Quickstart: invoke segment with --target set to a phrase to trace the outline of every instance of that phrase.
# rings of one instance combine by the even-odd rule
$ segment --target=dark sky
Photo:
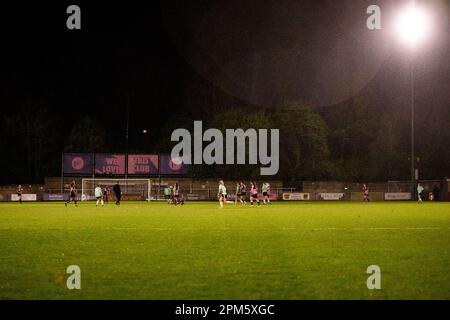
[[[20,95],[41,95],[48,99],[56,99],[67,107],[71,104],[77,108],[100,108],[118,100],[131,90],[137,105],[157,111],[164,108],[166,103],[173,108],[178,103],[175,98],[183,93],[183,76],[192,71],[234,96],[257,105],[271,107],[280,95],[311,101],[317,106],[327,106],[342,102],[370,86],[391,81],[390,88],[402,85],[408,73],[406,52],[392,38],[389,24],[391,16],[407,1],[244,1],[169,1],[142,3],[113,4],[106,2],[87,3],[79,2],[82,10],[82,31],[65,30],[66,4],[24,4],[2,9],[2,46],[5,53],[2,82],[3,91]],[[444,7],[445,1],[423,1],[436,12],[436,32],[433,39],[417,53],[417,68],[429,88],[433,81],[434,92],[449,92],[448,87],[438,87],[448,79],[447,59],[449,51],[448,22],[448,6]],[[367,18],[366,8],[371,4],[378,4],[382,9],[383,31],[370,31],[364,26]],[[393,67],[397,76],[392,78]]]
[[[382,94],[390,99],[402,90],[409,74],[408,61],[410,52],[397,41],[393,34],[393,18],[409,1],[356,1],[352,0],[334,1],[288,1],[198,1],[180,6],[162,5],[163,23],[177,50],[195,70],[207,79],[232,94],[257,105],[272,107],[281,96],[296,100],[307,100],[319,107],[328,106],[343,102],[368,88],[388,83],[391,90]],[[434,26],[433,35],[416,51],[417,87],[433,88],[433,97],[448,101],[448,74],[448,58],[450,51],[448,31],[449,23],[449,7],[446,1],[419,1],[433,14]],[[382,30],[371,31],[366,28],[367,7],[373,4],[380,5],[382,16]]]
[[[176,100],[180,60],[160,24],[159,3],[148,6],[119,6],[100,1],[96,6],[85,3],[80,4],[82,12],[82,31],[70,31],[66,29],[66,4],[10,6],[2,10],[6,18],[2,20],[2,46],[4,54],[2,68],[2,105],[13,105],[24,99],[44,99],[49,102],[53,112],[57,112],[61,117],[86,113],[100,115],[108,121],[123,123],[124,107],[128,100],[137,113],[145,116],[163,117],[168,105],[173,106],[178,105]]]

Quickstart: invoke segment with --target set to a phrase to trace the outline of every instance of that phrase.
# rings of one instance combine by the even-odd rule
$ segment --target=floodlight
[[[424,40],[428,34],[430,30],[430,19],[428,13],[424,9],[420,8],[413,4],[408,7],[399,13],[398,18],[397,16],[395,27],[397,35],[401,41],[413,47]]]

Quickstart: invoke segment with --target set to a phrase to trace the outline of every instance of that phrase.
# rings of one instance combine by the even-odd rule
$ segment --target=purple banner
[[[125,175],[125,155],[121,154],[95,154],[95,174],[118,175]]]
[[[180,159],[171,159],[171,155],[169,154],[164,154],[160,156],[161,161],[160,166],[160,173],[163,174],[186,174],[187,172],[187,167],[186,165],[182,163]]]
[[[63,170],[64,174],[92,174],[93,158],[91,154],[63,154]]]
[[[128,155],[128,174],[141,174],[143,175],[158,174],[158,155]]]

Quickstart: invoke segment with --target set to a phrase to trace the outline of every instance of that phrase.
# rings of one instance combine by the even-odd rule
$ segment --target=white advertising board
[[[411,193],[385,193],[385,200],[412,200]]]
[[[36,201],[37,199],[37,195],[35,194],[22,194],[22,201]],[[16,194],[11,194],[11,201],[19,201],[19,196]]]
[[[308,193],[283,193],[282,198],[284,199],[282,200],[293,201],[306,201],[310,200],[310,194]]]
[[[345,197],[345,193],[319,193],[319,196],[321,200],[340,200]]]

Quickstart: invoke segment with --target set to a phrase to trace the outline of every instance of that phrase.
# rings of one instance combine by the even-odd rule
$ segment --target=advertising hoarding
[[[95,154],[95,174],[112,175],[125,175],[125,155],[121,154]]]
[[[412,198],[411,193],[385,193],[385,200],[411,200]]]
[[[181,160],[179,159],[172,159],[170,154],[162,154],[160,160],[160,173],[163,174],[186,174],[187,172],[187,165],[183,164]]]
[[[292,193],[284,193],[282,194],[282,198],[283,200],[292,201],[306,201],[310,200],[310,194],[308,193],[298,193],[294,192]]]
[[[22,201],[37,201],[37,195],[35,194],[22,194]],[[11,201],[19,201],[19,196],[16,194],[11,194]]]
[[[128,155],[128,174],[147,175],[158,174],[158,161],[159,159],[158,155]]]
[[[92,154],[63,154],[63,170],[64,174],[92,174],[93,158]]]
[[[322,200],[332,200],[334,201],[341,200],[345,197],[345,193],[319,193],[319,199]]]

